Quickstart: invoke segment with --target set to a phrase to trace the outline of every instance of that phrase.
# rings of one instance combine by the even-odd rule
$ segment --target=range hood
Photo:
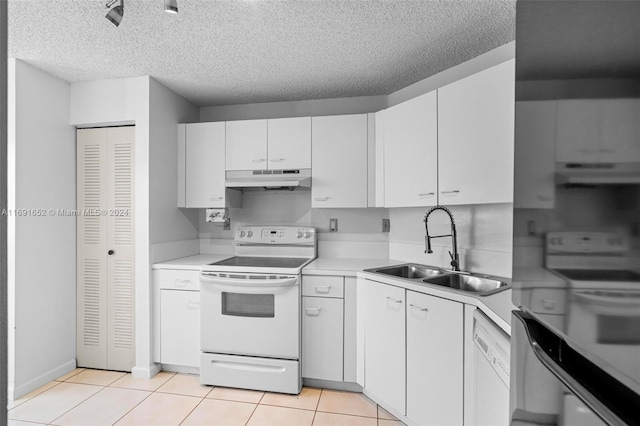
[[[238,189],[247,188],[284,189],[309,188],[311,185],[311,169],[295,169],[293,170],[259,170],[237,171],[226,171],[225,187]]]
[[[640,184],[640,163],[556,163],[556,183],[560,184],[591,185],[617,185]]]

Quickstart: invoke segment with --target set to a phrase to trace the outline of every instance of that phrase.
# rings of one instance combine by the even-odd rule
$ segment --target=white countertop
[[[327,275],[356,276],[356,272],[367,269],[384,266],[388,266],[407,263],[407,262],[384,258],[385,259],[357,258],[318,258],[303,268],[303,275]]]
[[[152,269],[193,270],[200,270],[205,265],[223,260],[232,257],[232,255],[221,255],[201,254],[162,262],[153,264]]]

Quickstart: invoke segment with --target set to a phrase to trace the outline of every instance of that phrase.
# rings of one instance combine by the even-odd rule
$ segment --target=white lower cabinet
[[[365,338],[364,342],[365,382],[365,390],[384,407],[401,414],[405,414],[405,387],[406,381],[405,360],[405,289],[367,280],[364,289],[364,304]]]
[[[171,290],[164,289],[160,291],[160,360],[161,364],[167,364],[191,367],[200,367],[200,291]]]
[[[406,416],[418,425],[432,426],[463,425],[463,304],[445,299],[407,290],[406,299],[407,306],[406,317],[406,369]]]
[[[302,316],[302,376],[308,378],[337,381],[343,381],[343,358],[344,342],[343,299],[323,297],[303,297]]]

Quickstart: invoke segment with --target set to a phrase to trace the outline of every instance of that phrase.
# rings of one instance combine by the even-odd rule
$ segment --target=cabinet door
[[[309,378],[338,381],[343,381],[343,299],[309,297],[303,297],[302,322],[303,329],[302,336],[302,374],[303,378]]]
[[[405,413],[405,289],[367,280],[365,290],[365,388],[376,398],[400,413]]]
[[[295,118],[272,119],[268,120],[268,169],[307,169],[311,168],[311,117],[299,117]]]
[[[199,310],[200,294],[196,291],[161,290],[160,301],[160,353],[161,363],[181,366],[200,367],[200,319]]]
[[[437,145],[437,103],[436,92],[434,91],[386,109],[384,117],[384,181],[385,207],[399,207],[437,205],[437,172],[438,168]]]
[[[267,120],[246,120],[244,121],[230,121],[226,122],[226,170],[260,170],[267,169]]]
[[[367,207],[367,185],[368,181],[367,166],[367,114],[350,115],[319,117],[312,117],[312,208],[332,207],[343,207],[348,208]]]
[[[201,208],[225,206],[225,122],[215,122],[213,123],[195,123],[186,125],[185,152],[185,191],[186,207]]]
[[[515,130],[516,134],[515,157],[516,164],[515,173],[514,207],[519,208],[554,208],[555,194],[555,146],[557,102],[553,101],[516,102]]]
[[[438,155],[439,195],[438,202],[445,205],[463,204],[506,203],[513,201],[514,106],[514,92],[515,80],[514,59],[487,69],[438,89]]]
[[[640,99],[607,99],[601,101],[602,107],[602,137],[600,141],[599,152],[599,161],[604,162],[617,163],[640,162]]]
[[[416,424],[428,426],[462,425],[463,418],[463,304],[440,298],[407,290],[407,321],[406,325],[407,353],[407,410],[406,415]]]
[[[601,135],[601,104],[592,100],[558,100],[557,121],[556,154],[556,161],[563,163],[593,163],[598,161],[599,147],[599,142]]]

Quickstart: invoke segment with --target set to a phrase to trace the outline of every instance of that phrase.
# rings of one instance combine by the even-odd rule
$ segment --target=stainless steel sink
[[[410,264],[409,264],[371,269],[366,271],[394,276],[395,277],[413,279],[422,279],[436,276],[445,273],[444,271],[436,268],[432,268],[421,265]]]
[[[473,292],[483,296],[489,295],[508,288],[508,283],[491,277],[464,273],[451,273],[423,279],[423,282],[437,285],[467,292]]]

